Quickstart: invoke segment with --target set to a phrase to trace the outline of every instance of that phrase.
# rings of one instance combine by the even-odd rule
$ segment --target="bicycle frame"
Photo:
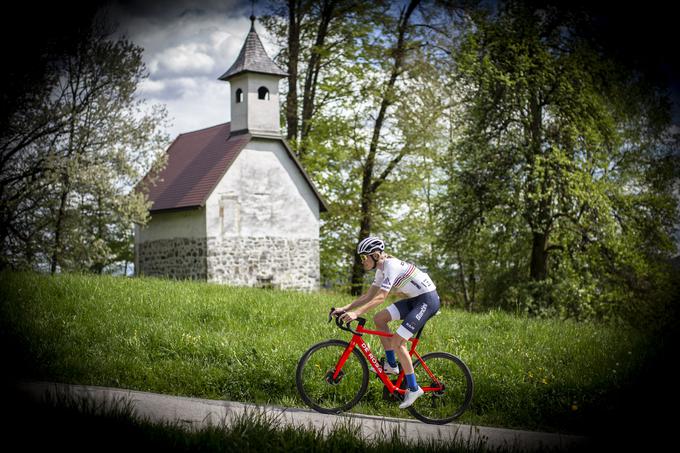
[[[359,323],[348,346],[343,353],[336,365],[333,379],[337,379],[345,363],[356,346],[359,346],[359,350],[361,351],[391,394],[398,393],[402,395],[407,391],[400,388],[405,377],[404,370],[400,371],[396,383],[393,383],[380,365],[377,358],[373,354],[369,346],[362,337],[363,334],[374,335],[384,337],[391,337],[394,335],[385,332],[366,329]],[[411,357],[415,356],[432,381],[437,386],[420,386],[426,392],[434,392],[444,390],[439,381],[426,364],[416,350],[417,345],[420,341],[418,337],[407,340],[412,343],[409,352]]]

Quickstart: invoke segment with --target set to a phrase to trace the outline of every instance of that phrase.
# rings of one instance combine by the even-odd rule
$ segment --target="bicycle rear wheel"
[[[333,376],[337,363],[350,343],[340,340],[329,340],[313,345],[301,358],[296,369],[296,385],[301,397],[306,404],[316,411],[323,413],[339,413],[348,410],[356,404],[366,392],[368,384],[368,364],[357,348],[353,349],[338,375],[334,380]]]
[[[414,404],[407,409],[416,418],[426,423],[439,424],[444,424],[454,420],[461,416],[468,407],[472,400],[474,384],[470,370],[462,360],[451,354],[443,352],[434,352],[422,356],[422,362],[419,360],[414,362],[414,369],[419,387],[432,387],[441,388],[441,390],[428,392],[416,400]],[[427,372],[426,368],[433,374]]]

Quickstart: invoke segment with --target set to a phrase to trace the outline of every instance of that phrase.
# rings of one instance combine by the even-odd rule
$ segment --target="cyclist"
[[[399,370],[396,357],[403,366],[408,387],[403,401],[399,407],[403,409],[410,406],[424,393],[417,383],[406,342],[439,310],[440,302],[435,286],[428,275],[411,264],[390,256],[384,252],[384,242],[380,239],[372,236],[364,239],[358,244],[357,249],[365,271],[376,270],[375,279],[367,292],[351,303],[335,310],[333,314],[340,317],[344,322],[349,322],[383,303],[391,290],[395,290],[398,296],[405,296],[406,298],[398,301],[377,313],[373,318],[378,330],[392,334],[388,326],[389,321],[404,320],[393,337],[380,337],[386,356],[386,363],[384,369],[387,374],[398,374]]]

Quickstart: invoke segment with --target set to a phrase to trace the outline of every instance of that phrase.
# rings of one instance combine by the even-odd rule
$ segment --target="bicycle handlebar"
[[[364,326],[366,322],[366,318],[359,317],[346,323],[344,326],[339,316],[336,316],[335,321],[336,325],[341,329],[352,333],[356,335],[363,335],[350,327],[350,325],[353,321],[357,321],[359,326]],[[328,317],[328,322],[330,322],[332,318],[333,313],[335,310],[335,308],[331,308]],[[341,314],[346,312],[343,311]]]

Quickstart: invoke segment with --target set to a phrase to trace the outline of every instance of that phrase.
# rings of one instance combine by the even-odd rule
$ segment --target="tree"
[[[73,49],[55,58],[51,70],[53,74],[39,90],[40,96],[17,111],[2,141],[3,159],[2,214],[6,226],[2,246],[7,265],[48,265],[53,273],[60,269],[87,269],[100,272],[121,254],[130,248],[130,229],[133,221],[144,223],[147,213],[144,197],[131,192],[132,185],[157,157],[158,152],[167,139],[162,133],[165,110],[158,107],[146,108],[143,102],[135,100],[134,93],[140,81],[147,76],[141,57],[142,49],[124,40],[111,40],[102,21],[97,20],[79,39]]]
[[[55,158],[45,150],[65,126],[65,119],[55,102],[45,102],[51,95],[51,87],[58,83],[60,63],[65,56],[71,54],[83,36],[83,29],[93,18],[96,6],[88,5],[78,9],[78,13],[63,14],[63,8],[47,5],[38,12],[30,11],[23,5],[18,5],[11,20],[19,24],[28,16],[32,20],[24,25],[34,28],[34,38],[20,46],[8,45],[3,48],[7,66],[0,76],[2,81],[0,125],[0,246],[3,250],[0,267],[6,266],[10,261],[16,264],[33,260],[36,252],[37,230],[23,227],[28,223],[39,224],[46,222],[38,207],[48,193],[47,182],[41,175]],[[15,38],[14,27],[2,28],[2,43],[12,43]]]
[[[660,172],[667,176],[673,158],[668,151],[673,145],[666,133],[669,123],[668,104],[654,87],[646,86],[640,74],[631,75],[581,36],[576,16],[550,6],[537,9],[525,2],[501,2],[496,15],[478,18],[464,45],[454,52],[458,76],[456,83],[465,103],[464,136],[450,173],[459,183],[449,188],[449,199],[445,201],[449,238],[478,237],[494,243],[483,246],[489,251],[500,246],[499,239],[510,237],[515,244],[522,244],[525,251],[512,257],[500,252],[494,259],[497,270],[507,261],[515,276],[519,265],[528,267],[520,275],[527,288],[527,293],[506,291],[504,297],[518,299],[529,311],[556,310],[575,316],[608,315],[616,301],[632,303],[644,287],[664,279],[660,264],[668,256],[675,206],[671,195],[672,179],[663,181],[651,176]],[[450,250],[461,246],[454,240],[447,240]]]
[[[441,94],[436,92],[440,80],[425,41],[427,26],[413,24],[414,17],[424,17],[424,9],[417,12],[420,2],[416,1],[401,5],[344,1],[320,2],[316,8],[305,7],[306,3],[296,3],[294,15],[291,4],[268,19],[267,24],[284,48],[281,54],[284,63],[297,53],[299,60],[296,64],[287,63],[289,72],[307,75],[296,86],[297,97],[291,96],[293,88],[289,88],[287,100],[296,99],[297,120],[303,123],[295,139],[290,133],[294,128],[288,108],[287,120],[289,136],[304,165],[332,207],[322,220],[322,279],[360,292],[364,273],[353,250],[358,238],[374,232],[387,238],[395,254],[401,249],[425,261],[432,262],[431,245],[425,254],[411,247],[408,240],[415,231],[432,231],[432,214],[429,194],[437,191],[435,179],[421,177],[431,172],[436,161],[434,149],[440,146],[433,137],[438,116],[441,112]],[[296,27],[300,33],[290,32]]]
[[[274,14],[262,18],[265,25],[274,35],[283,49],[279,58],[289,74],[286,93],[285,114],[286,138],[291,141],[297,156],[304,161],[309,147],[308,139],[314,126],[314,121],[319,115],[318,94],[323,93],[322,103],[339,96],[348,95],[349,86],[341,78],[327,76],[337,67],[356,57],[358,51],[357,42],[363,40],[372,29],[371,25],[376,17],[385,7],[382,1],[368,3],[355,0],[326,0],[320,1],[298,0],[289,0],[284,7],[279,3],[274,3],[270,6]],[[324,88],[318,88],[323,82]]]

